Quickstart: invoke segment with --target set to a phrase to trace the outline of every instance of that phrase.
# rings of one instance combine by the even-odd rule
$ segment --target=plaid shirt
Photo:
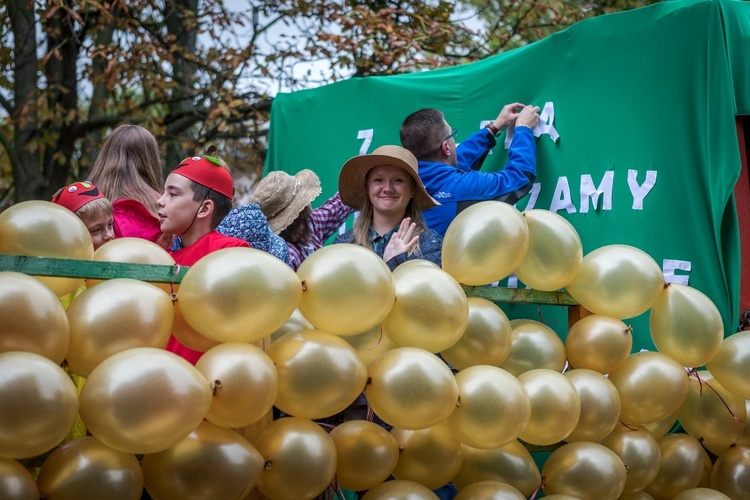
[[[397,232],[400,226],[396,225],[392,230],[385,234],[381,235],[377,233],[371,225],[369,231],[369,238],[371,242],[371,248],[376,254],[382,258],[384,254],[385,249],[389,243],[391,238],[395,232]]]
[[[351,207],[344,205],[340,198],[338,191],[337,193],[318,208],[313,210],[309,225],[310,233],[310,240],[307,245],[301,245],[287,242],[290,262],[293,267],[296,271],[303,261],[316,250],[320,249],[328,238],[335,233],[353,211]]]

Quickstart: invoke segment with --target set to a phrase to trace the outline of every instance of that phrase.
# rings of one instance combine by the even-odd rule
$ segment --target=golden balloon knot
[[[268,471],[272,469],[271,459],[264,461],[264,470]]]
[[[461,407],[461,399],[460,394],[457,398],[456,406],[459,407]]]
[[[170,298],[174,304],[177,300],[177,294],[174,290],[175,280],[179,275],[181,269],[181,265],[179,263],[175,263],[174,267],[174,271],[170,285]]]
[[[532,494],[530,498],[530,500],[535,500],[537,494],[544,488],[545,484],[545,476],[541,476],[541,480],[539,485],[536,489]]]
[[[306,282],[304,281],[305,280],[301,281],[302,290],[303,292],[307,290]]]
[[[212,388],[212,392],[215,396],[222,387],[222,384],[220,380],[215,380],[213,385]]]

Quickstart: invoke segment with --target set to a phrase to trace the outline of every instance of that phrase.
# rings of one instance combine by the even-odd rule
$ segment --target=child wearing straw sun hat
[[[372,249],[381,257],[392,270],[405,261],[420,258],[441,265],[442,239],[439,234],[425,226],[421,212],[440,204],[427,193],[418,173],[417,160],[408,150],[398,146],[387,145],[379,147],[371,154],[353,157],[343,165],[339,179],[339,189],[342,201],[361,212],[354,225],[353,229],[336,238],[335,243],[352,243]]]
[[[251,201],[258,204],[265,215],[271,230],[286,240],[291,266],[296,270],[306,257],[322,247],[327,238],[334,234],[352,212],[352,208],[343,204],[338,192],[317,209],[312,209],[311,204],[321,192],[320,181],[315,172],[305,169],[293,175],[280,171],[271,172],[260,181],[253,194]]]

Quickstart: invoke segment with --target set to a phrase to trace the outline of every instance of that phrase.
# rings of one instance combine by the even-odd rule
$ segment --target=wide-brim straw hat
[[[428,194],[418,174],[418,161],[411,152],[399,146],[387,145],[376,148],[371,154],[357,156],[350,159],[343,165],[339,178],[339,189],[341,200],[347,205],[358,210],[362,210],[364,202],[368,195],[366,185],[367,173],[373,168],[379,166],[394,166],[399,167],[406,171],[415,181],[415,189],[414,202],[416,207],[422,210],[431,208],[440,204]]]
[[[311,170],[306,169],[292,175],[282,171],[273,171],[260,181],[252,195],[251,202],[258,204],[266,217],[270,228],[277,234],[287,228],[298,216],[321,192],[320,178]]]

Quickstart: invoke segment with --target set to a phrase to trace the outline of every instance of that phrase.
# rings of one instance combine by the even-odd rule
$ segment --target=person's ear
[[[442,148],[443,153],[446,157],[450,157],[451,156],[451,152],[449,147],[448,145],[448,141],[444,141],[441,145],[441,150]]]
[[[214,210],[214,202],[209,199],[204,200],[199,209],[196,216],[198,218],[204,218],[208,217],[209,219],[212,215]]]

